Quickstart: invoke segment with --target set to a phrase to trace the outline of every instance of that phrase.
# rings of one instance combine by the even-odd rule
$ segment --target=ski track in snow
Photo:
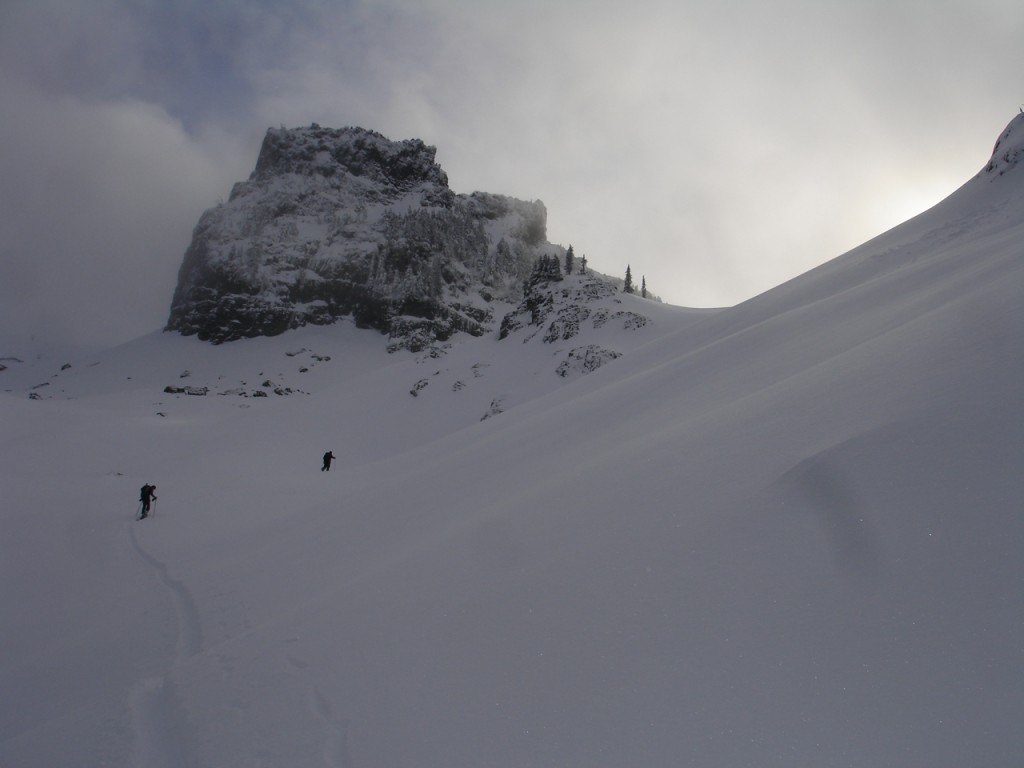
[[[325,764],[330,768],[352,768],[352,764],[348,749],[347,739],[348,733],[348,720],[334,718],[332,704],[314,684],[309,691],[308,706],[312,714],[325,724],[326,736],[323,754]]]
[[[146,552],[139,542],[133,524],[129,529],[129,536],[134,549],[143,561],[151,568],[167,591],[175,612],[177,629],[176,651],[168,670],[161,677],[147,678],[136,683],[130,695],[129,705],[136,738],[135,753],[135,765],[148,768],[176,768],[195,764],[190,755],[190,740],[186,725],[187,715],[177,694],[173,679],[174,667],[179,663],[200,653],[202,649],[202,628],[197,609],[187,588],[180,582],[171,577],[165,564]]]
[[[186,714],[177,695],[173,682],[167,676],[151,678],[138,682],[130,695],[129,703],[133,727],[136,735],[133,764],[141,768],[179,768],[195,764],[189,757],[188,741],[186,737]]]

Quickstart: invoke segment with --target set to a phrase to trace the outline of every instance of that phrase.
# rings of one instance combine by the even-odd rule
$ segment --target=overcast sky
[[[166,320],[178,268],[198,217],[252,171],[264,132],[270,126],[363,126],[395,139],[420,138],[433,146],[455,192],[480,190],[545,201],[550,241],[572,246],[600,271],[646,277],[650,289],[671,303],[698,306],[733,305],[860,244],[948,195],[983,166],[998,135],[1024,102],[1024,5],[1018,0],[212,0],[2,0],[0,11],[0,314],[3,332],[45,340],[111,345],[159,328]]]

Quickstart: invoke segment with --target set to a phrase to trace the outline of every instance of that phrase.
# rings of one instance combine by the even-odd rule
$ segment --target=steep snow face
[[[1017,168],[972,180],[938,207],[815,271],[737,307],[699,314],[608,292],[575,274],[496,312],[505,332],[449,339],[443,355],[384,352],[380,339],[346,322],[216,346],[162,333],[47,373],[37,401],[23,389],[0,395],[0,617],[0,764],[20,766],[573,766],[904,766],[911,768],[1020,765],[1024,750],[1023,582],[1024,328],[1024,183]],[[261,386],[264,377],[303,393],[215,396],[214,387]],[[158,486],[154,518],[131,521],[142,483]],[[211,387],[206,397],[162,392],[175,380]],[[35,363],[22,353],[1,377]],[[329,473],[319,469],[328,448],[339,458]]]
[[[494,320],[491,301],[515,297],[534,260],[543,254],[559,255],[562,249],[547,242],[545,206],[492,194],[455,195],[447,186],[447,176],[434,161],[435,150],[414,139],[395,143],[376,133],[359,128],[327,129],[315,126],[303,129],[268,131],[251,179],[235,185],[229,201],[203,213],[180,269],[167,328],[214,342],[278,333],[307,324],[326,325],[350,315],[358,325],[390,333],[396,346],[420,347],[458,332],[483,334]]]
[[[910,293],[920,290],[913,282],[919,270],[925,267],[961,269],[979,248],[978,231],[1000,232],[999,238],[1012,237],[1024,206],[1024,171],[1017,161],[1024,155],[1024,115],[1019,115],[1012,120],[996,142],[991,159],[977,174],[932,208],[841,256],[733,308],[717,320],[738,329],[767,319],[777,314],[780,306],[787,306],[790,313],[848,293],[851,298],[873,285],[894,285],[903,279]],[[1001,241],[985,245],[985,252],[1007,245]]]

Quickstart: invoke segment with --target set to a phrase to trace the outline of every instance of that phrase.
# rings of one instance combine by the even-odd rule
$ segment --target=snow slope
[[[934,209],[790,283],[726,311],[692,312],[621,297],[626,306],[651,312],[648,327],[613,334],[624,356],[583,377],[554,375],[555,348],[521,331],[508,339],[464,339],[440,359],[382,353],[382,338],[341,325],[213,347],[162,333],[52,372],[42,400],[27,399],[30,372],[3,381],[0,447],[3,507],[0,570],[0,766],[921,766],[1017,766],[1024,758],[1024,630],[1022,626],[1024,455],[1022,268],[1024,178],[1012,164],[983,172]],[[249,391],[266,380],[293,393],[265,397],[165,395],[167,383]],[[157,484],[156,516],[140,523],[130,520],[139,485]],[[1016,119],[1001,146],[1021,149],[1024,124]],[[339,458],[331,473],[319,472],[319,455],[330,448]],[[557,349],[591,342],[588,331]]]

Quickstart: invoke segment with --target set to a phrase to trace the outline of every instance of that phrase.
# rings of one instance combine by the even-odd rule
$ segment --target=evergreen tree
[[[581,274],[586,275],[587,259],[585,253],[581,258]]]
[[[549,260],[549,267],[548,269],[549,279],[554,282],[561,281],[563,278],[561,266],[556,256],[552,255]]]
[[[630,294],[634,293],[634,288],[632,280],[631,269],[629,265],[627,265],[624,282],[623,292]]]
[[[544,254],[540,256],[534,265],[531,275],[524,282],[524,292],[529,293],[531,288],[542,282],[557,282],[563,280],[562,275],[560,262],[556,256]]]
[[[641,294],[642,298],[647,298],[646,278],[642,275]]]
[[[565,275],[572,275],[574,264],[574,252],[571,243],[565,254]]]

